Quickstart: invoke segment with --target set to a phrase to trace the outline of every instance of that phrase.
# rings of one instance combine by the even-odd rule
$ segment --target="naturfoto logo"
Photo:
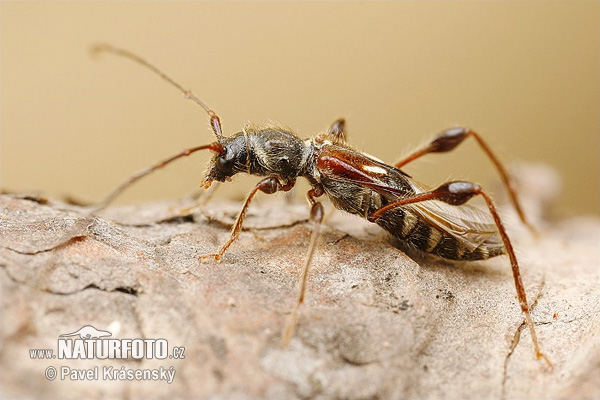
[[[70,333],[65,333],[58,336],[56,353],[51,349],[30,349],[30,359],[59,359],[63,360],[76,359],[132,359],[136,360],[145,359],[184,359],[185,348],[176,346],[169,350],[167,339],[157,339],[125,338],[121,339],[113,338],[112,332],[98,329],[90,325],[86,325]],[[66,365],[57,367],[51,365],[45,369],[45,378],[51,381],[59,377],[63,380],[159,380],[171,383],[175,376],[175,370],[173,366],[150,369],[106,366],[81,369],[74,369]]]
[[[160,338],[156,339],[126,338],[121,339],[113,338],[111,332],[98,329],[90,325],[86,325],[73,332],[58,335],[56,354],[54,349],[30,349],[30,358],[35,359],[148,359],[183,359],[185,348],[175,346],[169,351],[168,340]]]

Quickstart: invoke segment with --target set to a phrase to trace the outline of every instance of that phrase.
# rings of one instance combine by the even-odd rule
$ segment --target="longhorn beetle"
[[[308,272],[317,242],[324,212],[322,204],[317,199],[325,194],[336,208],[362,217],[382,227],[396,238],[421,251],[449,260],[483,260],[504,254],[508,254],[520,306],[530,331],[536,356],[552,365],[539,346],[515,252],[494,204],[485,190],[477,184],[465,181],[447,182],[432,190],[417,183],[399,168],[425,154],[451,151],[466,139],[472,137],[494,164],[523,223],[533,231],[524,214],[506,170],[479,134],[467,128],[459,127],[443,131],[426,146],[392,166],[354,149],[346,143],[345,123],[343,119],[336,120],[327,131],[304,141],[288,129],[275,127],[247,127],[229,136],[224,137],[219,116],[202,101],[152,64],[132,52],[104,44],[93,46],[93,53],[106,52],[129,59],[151,70],[180,91],[189,99],[201,106],[208,115],[216,141],[208,144],[187,149],[135,174],[119,186],[93,209],[92,214],[104,208],[124,190],[140,179],[176,160],[202,150],[209,150],[214,153],[201,185],[208,189],[214,181],[225,182],[240,172],[263,177],[246,198],[232,228],[229,240],[215,253],[202,255],[200,259],[212,258],[219,262],[240,233],[250,202],[259,191],[268,194],[291,190],[299,177],[306,178],[312,187],[306,194],[310,207],[310,218],[313,228],[300,282],[299,293],[295,309],[284,332],[284,343],[288,342],[296,325],[300,307],[304,302]],[[465,203],[477,194],[483,198],[491,216]]]

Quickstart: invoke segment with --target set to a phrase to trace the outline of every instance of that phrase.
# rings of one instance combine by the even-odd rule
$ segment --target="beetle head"
[[[236,173],[247,171],[247,160],[248,158],[246,141],[243,132],[239,132],[229,137],[220,137],[218,142],[214,142],[219,145],[221,149],[214,151],[216,153],[210,161],[206,175],[201,184],[204,188],[208,188],[214,180],[220,182],[229,181]]]

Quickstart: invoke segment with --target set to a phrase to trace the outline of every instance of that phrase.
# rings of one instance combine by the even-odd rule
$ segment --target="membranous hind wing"
[[[417,215],[439,230],[457,239],[468,251],[472,251],[484,244],[491,247],[501,247],[503,244],[491,216],[479,209],[470,205],[454,206],[435,200],[431,200],[426,202],[410,204],[404,207]]]
[[[409,176],[397,169],[371,157],[340,146],[327,146],[321,152],[317,161],[317,167],[322,177],[334,181],[339,181],[366,188],[380,195],[387,204],[428,191],[425,186],[412,180]],[[491,216],[479,209],[470,205],[452,206],[438,200],[431,200],[403,206],[400,208],[443,233],[457,240],[467,251],[471,252],[483,245],[490,247],[502,247],[502,242]]]

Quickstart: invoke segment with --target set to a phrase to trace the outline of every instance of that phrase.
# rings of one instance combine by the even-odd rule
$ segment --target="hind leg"
[[[467,138],[472,137],[495,166],[506,189],[511,202],[516,210],[522,222],[535,234],[536,230],[528,221],[518,199],[514,185],[507,171],[496,155],[492,151],[490,147],[479,134],[472,130],[464,127],[457,127],[443,131],[434,138],[429,144],[413,153],[404,159],[396,163],[394,166],[399,169],[406,164],[430,153],[439,153],[452,151]]]
[[[491,214],[502,239],[511,263],[513,277],[521,309],[524,315],[531,334],[534,348],[537,358],[543,358],[551,368],[552,364],[546,355],[542,353],[538,341],[534,325],[530,314],[530,310],[520,272],[520,268],[511,242],[493,202],[486,192],[478,185],[470,182],[458,181],[445,183],[433,190],[400,200],[381,208],[369,215],[367,219],[372,223],[383,217],[387,211],[410,204],[431,200],[438,200],[454,206],[458,206],[463,204],[476,195],[482,195]]]

